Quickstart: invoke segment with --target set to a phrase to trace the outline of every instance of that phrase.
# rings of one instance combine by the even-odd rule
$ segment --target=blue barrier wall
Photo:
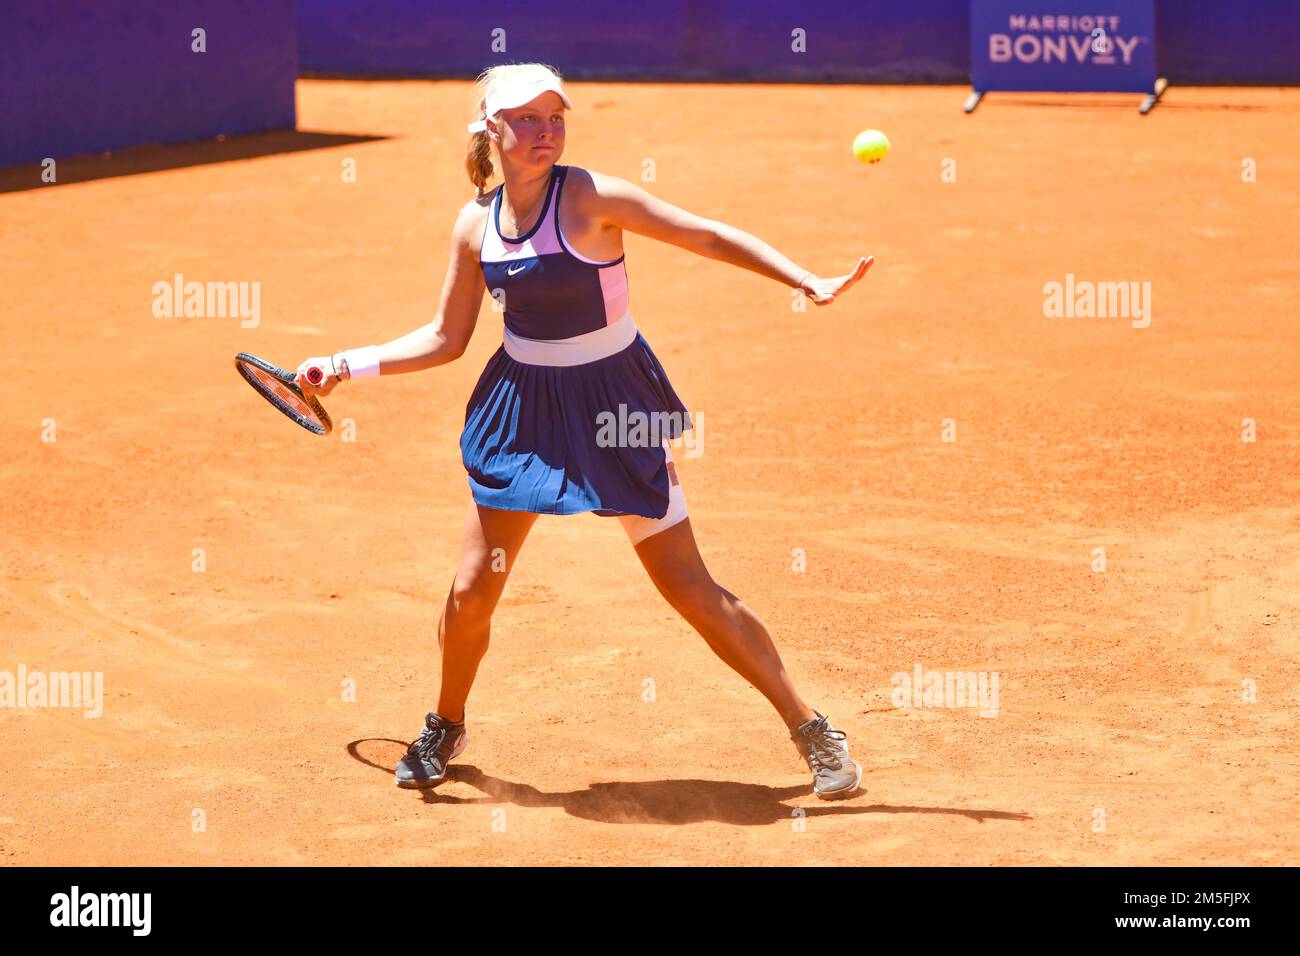
[[[655,0],[649,4],[622,0],[568,0],[554,5],[502,3],[433,4],[424,0],[298,0],[301,68],[310,72],[369,75],[472,76],[494,63],[538,60],[553,64],[569,79],[966,82],[968,75],[968,0],[909,0],[904,4],[879,0]],[[791,49],[793,29],[804,29],[808,52],[798,53]],[[493,52],[493,30],[504,30],[505,52]]]
[[[296,30],[293,0],[171,0],[155,3],[121,0],[8,0],[0,6],[0,165],[38,162],[44,158],[107,151],[143,143],[172,143],[231,134],[295,126]],[[196,27],[205,28],[207,53],[191,53],[191,32]]]
[[[1263,84],[1292,85],[1300,83],[1300,3],[1295,0],[1157,0],[1157,65],[1173,84]]]
[[[970,0],[659,0],[644,4],[623,0],[564,0],[559,4],[469,3],[452,6],[421,0],[297,0],[300,56],[303,71],[331,74],[468,77],[495,63],[537,60],[552,63],[571,79],[824,81],[968,83],[970,76]],[[1236,83],[1300,84],[1300,0],[1156,0],[1157,69],[1173,83],[1195,84]],[[791,52],[791,30],[799,26],[807,31],[807,53]],[[1051,0],[1025,0],[1026,14],[1052,12]],[[505,30],[506,51],[492,51],[492,30]]]
[[[469,77],[495,62],[548,61],[574,79],[739,80],[815,82],[969,82],[969,0],[661,0],[643,5],[626,0],[566,0],[557,6],[473,3],[451,6],[424,0],[297,0],[271,0],[57,0],[6,0],[0,8],[0,166],[117,149],[142,143],[170,143],[295,126],[294,81],[298,69],[324,73]],[[1157,69],[1173,83],[1300,84],[1300,0],[1157,0]],[[189,40],[194,26],[207,30],[207,53],[192,53]],[[792,30],[806,32],[806,53],[792,50]],[[494,30],[504,30],[505,51],[493,51]],[[1028,13],[1044,4],[1026,0]]]

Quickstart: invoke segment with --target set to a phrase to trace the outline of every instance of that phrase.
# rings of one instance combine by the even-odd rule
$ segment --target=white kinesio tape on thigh
[[[660,518],[654,519],[638,515],[624,515],[619,518],[631,542],[634,547],[650,536],[674,526],[684,520],[688,515],[684,492],[676,473],[670,448],[665,440],[664,447],[670,474],[670,483],[669,504],[666,514]]]
[[[361,348],[345,350],[343,355],[348,367],[350,379],[360,379],[378,376],[380,372],[379,347],[375,346],[369,346]]]

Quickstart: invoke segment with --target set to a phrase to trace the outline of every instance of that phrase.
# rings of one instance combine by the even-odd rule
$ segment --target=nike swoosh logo
[[[511,276],[524,269],[527,267],[525,263],[524,265],[520,265],[518,269],[513,269],[508,267],[507,271],[507,275]]]

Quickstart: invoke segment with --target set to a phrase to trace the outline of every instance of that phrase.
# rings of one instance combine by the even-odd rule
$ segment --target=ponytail
[[[488,132],[484,130],[471,134],[466,154],[466,168],[470,179],[477,189],[479,198],[484,195],[486,184],[493,174],[494,170],[491,153],[491,140]]]

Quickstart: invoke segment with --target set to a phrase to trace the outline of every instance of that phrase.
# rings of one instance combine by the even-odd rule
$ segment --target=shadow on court
[[[426,804],[505,804],[533,808],[559,807],[572,816],[608,824],[656,824],[679,825],[711,821],[740,826],[764,826],[792,820],[793,807],[782,801],[806,797],[816,800],[816,805],[801,808],[804,816],[880,813],[942,814],[966,817],[980,823],[990,819],[1022,821],[1032,819],[1029,814],[995,810],[893,805],[868,803],[870,774],[864,775],[863,784],[855,794],[842,799],[822,801],[813,796],[810,785],[779,787],[727,781],[692,779],[594,783],[581,790],[546,792],[527,784],[513,783],[484,773],[470,764],[453,763],[448,770],[447,779],[438,787],[418,791]],[[392,774],[392,765],[369,759],[360,753],[360,744],[382,742],[372,739],[350,743],[348,750],[355,760]],[[484,792],[482,797],[457,797],[441,791],[461,782]],[[401,743],[402,750],[393,754],[393,765],[407,746]]]
[[[0,168],[0,194],[36,189],[48,189],[84,182],[310,150],[330,148],[387,139],[383,136],[281,130],[172,145],[145,145],[103,154],[56,159],[57,182],[47,183],[42,180],[43,165],[33,164]]]

